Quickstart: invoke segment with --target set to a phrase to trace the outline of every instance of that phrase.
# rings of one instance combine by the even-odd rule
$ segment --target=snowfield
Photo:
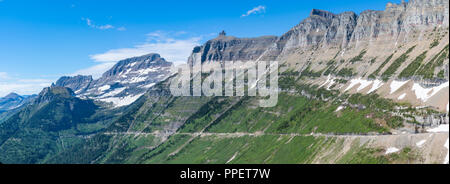
[[[443,124],[435,128],[428,129],[427,132],[433,133],[448,132],[449,132],[449,125],[447,124]]]
[[[343,91],[347,91],[351,89],[355,86],[361,82],[361,78],[357,78],[359,79],[353,79],[350,81],[350,85]]]
[[[410,81],[392,81],[390,85],[390,90],[391,88],[390,94],[393,94],[395,92],[408,82]]]
[[[351,89],[357,85],[359,84],[359,88],[358,86],[357,91],[358,92],[370,86],[371,86],[371,89],[366,93],[369,94],[377,90],[382,86],[385,84],[382,81],[378,80],[371,81],[369,80],[365,80],[361,78],[357,78],[359,79],[353,79],[350,81],[350,85],[343,91],[347,91]]]
[[[385,84],[383,82],[379,80],[375,80],[373,83],[372,88],[366,93],[369,94],[377,90],[382,86]]]
[[[154,86],[155,84],[156,83],[151,83],[142,87],[145,88],[150,88]]]
[[[102,92],[110,89],[111,86],[110,85],[106,85],[98,88],[100,92],[101,91]]]
[[[102,99],[98,99],[101,101],[109,103],[113,103],[114,107],[120,107],[129,105],[136,101],[139,98],[144,94],[140,94],[138,95],[133,96],[119,97],[114,97]]]
[[[147,77],[135,77],[125,82],[126,83],[136,83],[143,82],[147,80]]]
[[[421,148],[424,144],[426,141],[427,140],[422,140],[416,143],[417,148],[418,147]]]
[[[386,155],[398,152],[399,151],[401,150],[395,147],[391,147],[387,149],[385,153],[385,155]]]
[[[425,88],[418,84],[414,83],[413,88],[412,86],[412,91],[414,91],[418,99],[422,100],[424,102],[428,101],[429,98],[433,97],[437,93],[443,89],[447,87],[448,87],[448,82],[447,82],[432,88]]]
[[[339,106],[336,110],[335,112],[337,112],[345,108],[343,106]]]
[[[108,93],[106,93],[99,97],[97,98],[105,98],[117,95],[124,91],[126,88],[127,87],[121,87],[123,88],[118,88],[113,91],[112,91]]]
[[[406,97],[406,93],[403,94],[398,97],[398,100],[402,100]]]
[[[429,97],[430,98],[443,89],[449,86],[449,81],[438,86],[431,88],[424,88],[420,85],[416,83],[413,85],[412,90],[413,91],[415,92],[417,98],[423,101],[424,102],[428,101]]]

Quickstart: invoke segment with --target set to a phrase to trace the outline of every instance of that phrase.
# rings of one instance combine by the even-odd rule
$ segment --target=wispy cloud
[[[132,57],[139,56],[151,53],[158,53],[169,61],[177,63],[182,63],[186,62],[191,52],[194,47],[200,44],[201,37],[195,37],[187,38],[183,39],[175,38],[177,34],[182,34],[182,32],[169,33],[167,32],[158,31],[147,34],[147,39],[145,43],[137,45],[131,48],[127,48],[113,49],[101,54],[95,54],[90,56],[92,60],[100,62],[114,62],[128,58]]]
[[[0,80],[5,80],[10,78],[8,74],[5,72],[0,72]],[[0,0],[1,3],[2,0]]]
[[[115,62],[105,62],[103,63],[97,64],[91,67],[79,70],[75,72],[73,73],[75,74],[71,74],[71,76],[80,75],[92,75],[92,77],[97,79],[98,78],[102,76],[102,74],[111,68],[117,63]]]
[[[118,61],[129,58],[143,55],[151,53],[158,53],[168,61],[175,63],[175,64],[186,63],[188,58],[194,47],[199,45],[202,38],[201,36],[186,37],[187,32],[180,31],[174,32],[157,31],[146,34],[146,40],[142,43],[129,48],[124,48],[112,49],[103,53],[90,55],[90,58],[99,64],[93,66],[85,69],[80,70],[74,73],[74,75],[80,74],[83,75],[91,75],[95,78],[100,77],[103,73],[109,69]],[[182,36],[186,38],[179,38]]]
[[[124,27],[120,27],[116,29],[119,31],[126,31],[126,28]]]
[[[53,80],[47,79],[23,79],[15,77],[12,76],[5,72],[0,72],[0,97],[6,96],[8,94],[12,92],[14,92],[23,95],[27,95],[36,94],[40,92],[44,87],[46,87],[50,86],[52,82],[55,82]]]
[[[82,18],[82,20],[86,21],[86,23],[89,27],[97,29],[104,30],[115,29],[115,26],[109,24],[101,25],[96,25],[91,19],[87,18]],[[116,29],[119,31],[124,31],[127,29],[124,27],[120,27]]]
[[[253,14],[265,13],[266,9],[266,7],[262,5],[260,5],[248,11],[247,12],[247,13],[242,15],[241,17],[246,17]]]

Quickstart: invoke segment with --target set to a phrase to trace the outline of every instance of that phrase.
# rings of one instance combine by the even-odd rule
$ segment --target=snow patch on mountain
[[[369,94],[377,90],[382,86],[385,84],[380,80],[377,80],[373,81],[373,83],[372,88],[366,93]]]
[[[141,87],[145,88],[149,88],[153,87],[156,83],[152,83],[144,86]]]
[[[387,149],[385,153],[385,155],[386,155],[398,152],[399,151],[401,150],[395,147],[391,147]]]
[[[402,100],[406,97],[406,93],[403,94],[398,97],[398,100]]]
[[[98,97],[100,99],[108,97],[115,96],[123,92],[126,88],[127,87],[121,87],[123,88],[118,88],[114,90],[104,94],[102,96]]]
[[[123,97],[114,97],[99,99],[101,101],[108,103],[112,103],[115,108],[129,105],[134,102],[141,97],[145,93],[141,93],[143,94],[127,96]]]
[[[339,112],[340,110],[344,109],[344,106],[339,106],[335,111],[335,112]]]
[[[347,91],[351,89],[356,85],[360,83],[361,79],[362,78],[357,78],[359,79],[353,79],[351,80],[349,86],[343,91]]]
[[[347,91],[351,89],[357,85],[359,84],[359,87],[356,89],[358,93],[359,92],[364,89],[372,85],[371,89],[366,93],[368,94],[374,91],[375,91],[384,84],[381,81],[377,80],[374,81],[362,79],[363,78],[356,78],[358,79],[353,79],[351,80],[349,86],[343,91]]]
[[[416,143],[417,148],[418,147],[421,148],[424,144],[426,141],[427,140],[422,140]]]
[[[430,88],[425,88],[420,85],[421,84],[416,83],[415,82],[411,90],[415,92],[416,97],[424,102],[428,101],[428,99],[432,97],[441,90],[447,87],[449,87],[449,81],[438,86]]]
[[[327,80],[321,85],[318,87],[320,88],[326,85],[326,89],[329,90],[330,90],[331,86],[333,86],[336,82],[334,77],[331,77],[331,75],[328,75],[327,78]]]
[[[357,90],[358,92],[364,89],[373,83],[371,82],[373,81],[361,80],[360,81],[360,85]]]
[[[391,91],[390,89],[390,94],[393,94],[395,92],[408,82],[409,81],[395,81],[395,80],[391,82],[390,87]]]
[[[449,132],[449,124],[442,124],[437,127],[433,128],[427,130],[427,132],[433,133],[448,132]]]
[[[105,85],[103,86],[97,89],[99,89],[99,91],[104,91],[109,90],[111,86],[109,85]]]

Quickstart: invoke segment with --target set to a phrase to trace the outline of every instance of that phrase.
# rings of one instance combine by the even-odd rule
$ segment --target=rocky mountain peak
[[[125,71],[126,70],[138,70],[153,67],[165,67],[170,66],[173,64],[169,62],[168,62],[158,54],[154,53],[150,53],[152,54],[142,55],[144,56],[135,57],[119,61],[115,66],[103,74],[102,78],[107,78],[112,76],[117,75]]]
[[[259,59],[262,54],[279,39],[275,36],[264,36],[253,38],[239,38],[231,36],[225,36],[225,34],[221,34],[220,36],[214,39],[207,41],[204,45],[194,48],[191,56],[189,57],[188,62],[190,64],[209,61],[244,61],[255,60]]]
[[[53,86],[45,88],[39,93],[39,94],[35,102],[36,103],[38,104],[47,102],[57,98],[61,98],[65,99],[75,97],[75,94],[70,88],[58,86]]]
[[[68,87],[69,88],[77,92],[83,90],[88,87],[88,86],[93,80],[92,76],[87,76],[77,75],[79,76],[70,77],[66,76],[62,77],[57,81],[55,85],[58,86]]]
[[[224,36],[226,36],[226,33],[223,29],[223,31],[219,33],[219,37]]]

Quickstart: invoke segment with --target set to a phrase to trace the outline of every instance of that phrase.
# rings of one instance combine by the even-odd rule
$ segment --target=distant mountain
[[[45,159],[48,155],[64,149],[77,142],[80,138],[78,135],[94,132],[102,128],[102,121],[98,119],[92,119],[92,117],[99,109],[97,105],[91,100],[84,100],[77,98],[71,89],[62,87],[53,86],[45,89],[28,105],[0,124],[0,162],[5,163],[36,163]],[[102,120],[110,116],[103,115]]]
[[[2,111],[6,111],[21,107],[23,105],[31,100],[37,96],[35,95],[25,96],[21,96],[15,93],[12,93],[2,98],[0,98],[0,112]]]
[[[145,93],[149,88],[171,75],[171,71],[172,63],[167,61],[158,54],[149,54],[143,56],[131,58],[120,61],[108,71],[103,74],[101,78],[94,80],[89,76],[61,77],[56,83],[56,85],[70,88],[74,90],[76,95],[83,98],[88,98],[98,100],[107,103],[111,103],[115,107],[119,107],[129,105]]]

